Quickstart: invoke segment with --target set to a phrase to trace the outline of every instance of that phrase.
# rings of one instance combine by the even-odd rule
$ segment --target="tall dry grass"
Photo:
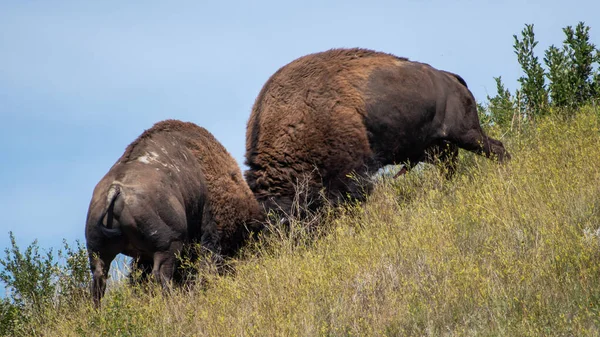
[[[428,166],[395,180],[384,179],[364,207],[352,206],[318,219],[322,226],[321,235],[307,234],[298,223],[292,222],[290,231],[276,233],[247,251],[244,257],[234,261],[235,274],[221,276],[208,274],[206,287],[175,291],[171,296],[123,285],[114,286],[104,299],[102,311],[95,312],[86,298],[76,306],[52,309],[48,323],[30,327],[37,334],[49,336],[310,336],[443,335],[480,336],[600,335],[600,126],[597,113],[590,109],[583,109],[572,120],[550,117],[541,120],[521,133],[503,140],[514,158],[509,164],[500,166],[489,160],[462,152],[459,173],[447,182],[436,169]]]

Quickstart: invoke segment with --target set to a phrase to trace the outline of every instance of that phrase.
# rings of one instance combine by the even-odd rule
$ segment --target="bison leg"
[[[214,230],[210,231],[210,230],[204,232],[201,238],[201,246],[208,254],[210,260],[215,266],[218,272],[221,273],[223,272],[224,260],[223,256],[221,253],[221,246],[219,242],[219,235]],[[214,226],[211,226],[211,228],[217,228],[213,221]]]
[[[454,174],[456,170],[457,164],[458,159],[459,147],[453,144],[444,141],[431,147],[426,151],[425,162],[431,164],[439,166],[443,171],[447,180],[451,179]]]
[[[184,244],[180,241],[173,241],[170,245],[168,250],[156,252],[153,257],[154,263],[152,271],[154,277],[156,281],[160,282],[164,289],[166,290],[170,288],[170,283],[173,277],[175,270],[177,266],[177,256],[182,250]]]
[[[98,252],[91,252],[90,250],[89,254],[91,273],[92,271],[92,287],[91,291],[95,308],[99,308],[101,299],[105,293],[106,287],[106,282],[108,275],[110,264],[116,256],[116,254],[109,253],[101,254]]]
[[[147,281],[149,276],[152,272],[153,262],[152,260],[132,259],[131,264],[131,271],[129,275],[129,279],[130,285],[138,285],[142,283]]]
[[[393,177],[393,179],[395,179],[402,175],[406,174],[408,171],[407,167],[406,166],[405,164]]]

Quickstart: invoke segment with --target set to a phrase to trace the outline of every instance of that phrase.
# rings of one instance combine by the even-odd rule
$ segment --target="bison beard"
[[[324,203],[319,197],[321,190],[330,203],[335,204],[350,197],[361,200],[371,191],[370,174],[388,164],[405,164],[407,169],[419,162],[438,162],[445,167],[449,178],[454,172],[459,147],[501,161],[511,158],[502,143],[485,135],[480,126],[475,101],[464,80],[456,74],[436,69],[424,63],[414,62],[389,54],[357,48],[351,49],[336,49],[304,56],[280,68],[264,85],[255,102],[247,124],[246,141],[246,164],[250,168],[244,173],[249,187],[266,209],[285,214],[291,214],[298,182],[304,181],[303,199],[313,201],[307,208],[316,210]],[[356,178],[348,177],[352,172]]]
[[[92,290],[94,303],[97,308],[106,289],[106,281],[111,261],[120,253],[133,257],[143,274],[149,273],[166,288],[176,273],[178,261],[176,257],[188,244],[196,242],[217,256],[229,256],[234,254],[251,231],[258,230],[262,215],[259,205],[246,184],[235,161],[222,145],[206,130],[194,124],[171,120],[167,120],[155,124],[128,146],[125,152],[95,187],[88,211],[85,234],[91,269],[93,275]]]

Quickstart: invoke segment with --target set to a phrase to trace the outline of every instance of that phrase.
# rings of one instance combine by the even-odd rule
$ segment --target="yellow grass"
[[[29,330],[48,336],[373,336],[385,335],[480,336],[600,335],[600,127],[597,112],[584,108],[575,118],[566,121],[554,116],[540,120],[525,133],[503,138],[514,159],[503,167],[484,158],[461,152],[460,170],[452,181],[445,181],[434,167],[428,166],[393,181],[383,180],[364,207],[352,206],[321,221],[325,233],[309,241],[299,229],[292,235],[274,236],[246,252],[246,256],[235,261],[235,275],[209,276],[207,287],[176,291],[172,296],[155,295],[123,285],[114,286],[104,299],[102,311],[95,312],[86,298],[73,307],[51,309],[52,319]]]

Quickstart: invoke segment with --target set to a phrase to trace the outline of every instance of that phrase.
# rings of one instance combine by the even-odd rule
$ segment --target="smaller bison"
[[[433,154],[438,154],[449,176],[453,173],[459,148],[504,162],[511,157],[501,142],[486,135],[480,126],[476,102],[465,81],[458,75],[387,53],[357,48],[346,49],[342,48],[307,55],[299,58],[282,67],[269,78],[257,97],[247,124],[246,139],[246,163],[249,168],[244,175],[251,190],[267,210],[289,214],[297,197],[313,203],[308,208],[319,208],[321,192],[334,204],[348,197],[362,199],[372,188],[368,176],[384,166],[392,164],[407,164],[407,168],[421,161],[434,162]],[[297,195],[297,183],[302,184],[303,190]],[[350,178],[352,172],[358,179]]]
[[[237,163],[226,150],[207,130],[192,123],[166,119],[147,130],[126,148],[125,152],[95,187],[88,211],[85,234],[91,270],[93,274],[92,293],[95,306],[99,306],[106,287],[106,280],[111,262],[120,252],[137,260],[143,269],[150,269],[155,279],[165,286],[171,281],[178,264],[176,254],[181,253],[185,244],[197,242],[204,248],[219,256],[229,256],[235,253],[250,232],[259,229],[262,213],[258,203],[245,182]]]

